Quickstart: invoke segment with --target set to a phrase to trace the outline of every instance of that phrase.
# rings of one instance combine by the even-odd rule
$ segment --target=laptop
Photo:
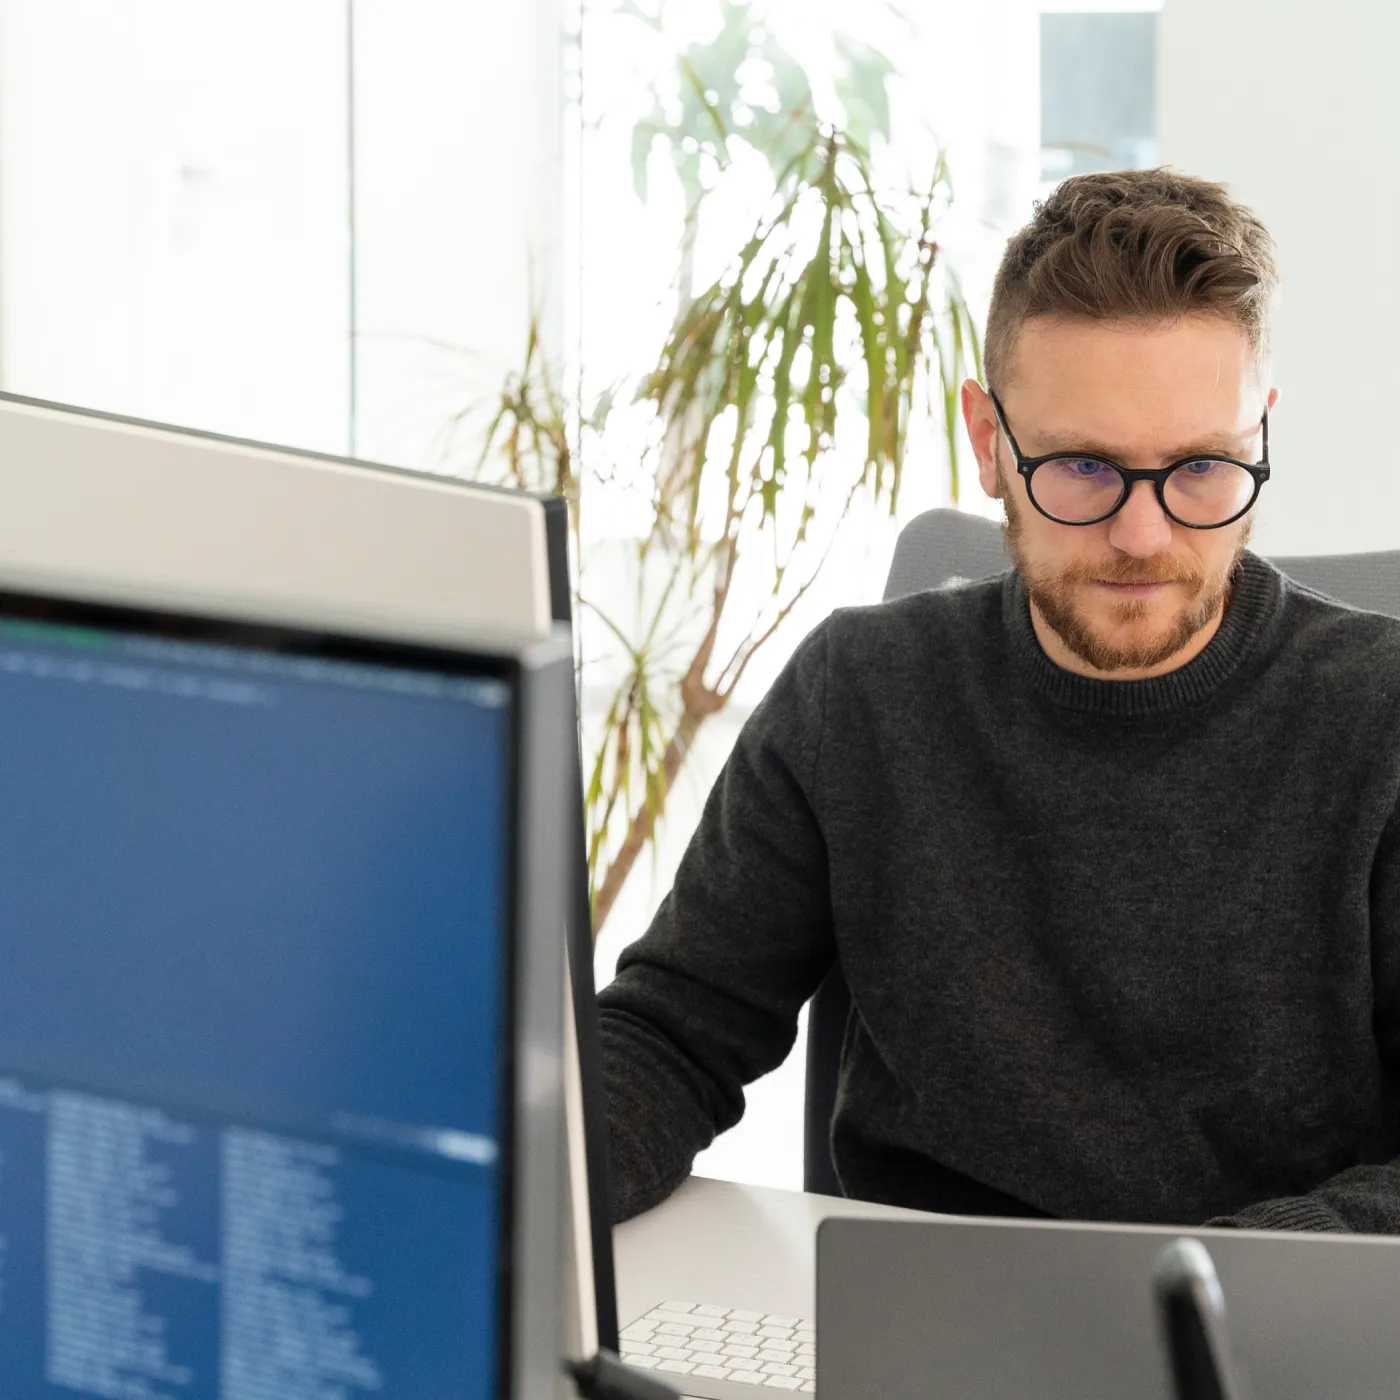
[[[1204,1244],[1218,1272],[1237,1371],[1256,1400],[1390,1400],[1400,1386],[1400,1238],[953,1218],[933,1221],[827,1220],[817,1232],[817,1368],[823,1400],[974,1400],[1172,1400],[1172,1381],[1153,1297],[1152,1270],[1165,1245],[1185,1237]]]

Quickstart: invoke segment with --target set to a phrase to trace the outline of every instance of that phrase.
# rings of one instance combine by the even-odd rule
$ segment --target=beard
[[[1023,519],[1007,483],[1003,480],[1006,521],[1003,528],[1006,545],[1031,602],[1070,652],[1098,672],[1152,669],[1176,655],[1224,610],[1253,524],[1247,521],[1229,565],[1210,575],[1193,563],[1165,554],[1143,559],[1122,555],[1101,562],[1074,562],[1053,573],[1033,565],[1025,551]],[[1102,582],[1125,584],[1176,583],[1186,592],[1186,602],[1166,628],[1130,641],[1116,642],[1103,634],[1077,603],[1079,587]],[[1112,604],[1112,620],[1126,629],[1146,621],[1153,611],[1147,599],[1128,599]]]

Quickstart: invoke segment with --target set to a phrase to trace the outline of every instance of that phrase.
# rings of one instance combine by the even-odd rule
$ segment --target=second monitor
[[[0,877],[0,1393],[38,1397],[178,1394],[196,1400],[251,1400],[330,1393],[502,1397],[550,1394],[558,1384],[558,1093],[564,828],[557,774],[566,772],[572,666],[563,644],[511,658],[6,594],[0,603]]]

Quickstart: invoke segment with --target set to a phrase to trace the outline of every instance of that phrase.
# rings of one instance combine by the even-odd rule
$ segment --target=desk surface
[[[693,1177],[665,1203],[617,1228],[614,1235],[619,1321],[624,1326],[662,1301],[683,1300],[810,1318],[815,1317],[815,1235],[821,1220],[833,1216],[877,1218],[929,1218],[918,1212],[835,1198]]]

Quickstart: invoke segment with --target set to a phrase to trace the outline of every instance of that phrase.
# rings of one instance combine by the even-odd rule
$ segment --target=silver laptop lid
[[[1189,1236],[1207,1245],[1224,1290],[1235,1356],[1257,1400],[1381,1400],[1400,1389],[1400,1239],[950,1218],[925,1223],[828,1219],[818,1233],[817,1377],[822,1400],[929,1400],[1170,1400],[1171,1385],[1153,1302],[1151,1273],[1158,1252],[1171,1239]]]

